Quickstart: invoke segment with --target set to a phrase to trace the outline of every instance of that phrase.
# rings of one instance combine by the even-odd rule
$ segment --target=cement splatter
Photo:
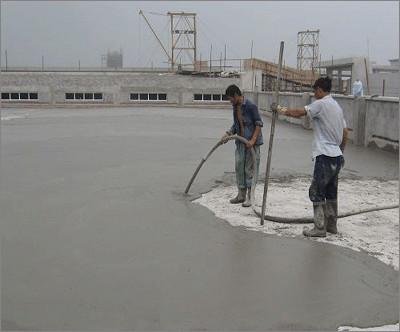
[[[338,331],[399,331],[399,323],[396,324],[373,327],[365,328],[361,328],[349,326],[343,326],[338,328]]]
[[[338,234],[334,235],[330,234],[325,238],[307,239],[306,240],[323,242],[352,249],[359,252],[365,252],[397,270],[399,269],[399,213],[398,208],[367,213],[339,219],[338,224]],[[228,200],[236,194],[236,188],[232,186],[224,187],[220,186],[205,194],[194,202],[205,206],[214,212],[216,216],[227,221],[233,226],[245,226],[247,229],[285,237],[302,237],[302,230],[304,225],[278,223],[267,221],[261,227],[259,219],[250,208],[245,208],[240,205],[231,205]],[[398,181],[359,180],[340,179],[338,199],[340,212],[344,212],[399,203]],[[308,196],[309,179],[302,178],[286,182],[273,181],[269,187],[267,199],[267,214],[290,218],[291,217],[312,216],[312,208]],[[256,199],[256,206],[261,207],[263,191],[263,185],[258,185],[255,195]]]

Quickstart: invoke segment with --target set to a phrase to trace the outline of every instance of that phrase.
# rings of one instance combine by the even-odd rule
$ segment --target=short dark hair
[[[327,77],[319,77],[315,82],[313,86],[313,89],[321,88],[324,92],[329,92],[331,91],[332,83],[331,78]]]
[[[242,95],[242,93],[238,86],[234,85],[230,85],[226,90],[225,95],[229,97],[234,97],[235,95],[240,96]]]

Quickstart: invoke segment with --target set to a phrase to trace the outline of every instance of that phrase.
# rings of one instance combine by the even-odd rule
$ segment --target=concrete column
[[[120,104],[120,88],[119,86],[115,86],[114,88],[113,86],[112,100],[113,101],[111,101],[113,105],[117,105]]]
[[[183,93],[184,92],[180,91],[178,97],[179,101],[178,102],[179,106],[184,106],[184,98]]]
[[[253,100],[254,104],[257,106],[258,110],[260,106],[259,103],[259,94],[258,92],[254,92],[253,95]]]
[[[309,130],[312,129],[311,121],[309,117],[308,116],[304,116],[302,119],[302,127]],[[304,92],[302,96],[302,106],[309,105],[311,102],[311,97],[309,93],[308,92]]]
[[[54,88],[50,86],[49,93],[50,104],[55,105],[56,103],[56,98]]]
[[[353,99],[353,144],[360,146],[365,146],[366,130],[366,103],[365,98],[361,97]]]

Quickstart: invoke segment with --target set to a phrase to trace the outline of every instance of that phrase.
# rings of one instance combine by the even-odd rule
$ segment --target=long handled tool
[[[266,167],[263,198],[262,203],[262,210],[260,218],[260,224],[264,226],[264,219],[266,207],[266,203],[268,187],[269,181],[270,169],[272,154],[273,140],[274,138],[275,124],[277,116],[277,111],[273,109],[272,113],[272,117],[270,135],[269,145],[268,156]],[[280,82],[282,63],[284,44],[282,40],[280,44],[279,60],[276,89],[275,92],[275,102],[279,105],[279,94]]]

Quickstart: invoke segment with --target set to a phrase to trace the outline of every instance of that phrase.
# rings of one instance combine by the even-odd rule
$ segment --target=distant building
[[[108,51],[107,54],[102,56],[102,67],[104,67],[104,64],[107,68],[120,69],[118,68],[123,68],[123,57],[122,50],[118,51]]]
[[[399,59],[392,59],[390,60],[389,61],[390,65],[378,65],[374,64],[372,67],[372,73],[399,73],[400,67],[399,63]]]
[[[399,67],[400,66],[399,59],[399,58],[395,59],[390,59],[389,62],[391,66],[395,66]]]
[[[346,58],[334,59],[320,62],[321,74],[330,76],[332,79],[332,92],[352,95],[351,89],[353,84],[357,79],[361,80],[364,89],[364,95],[374,95],[399,97],[400,79],[399,74],[400,68],[399,63],[399,59],[393,59],[389,60],[390,65],[380,65],[370,62],[368,58],[362,57],[354,57],[350,58]]]

